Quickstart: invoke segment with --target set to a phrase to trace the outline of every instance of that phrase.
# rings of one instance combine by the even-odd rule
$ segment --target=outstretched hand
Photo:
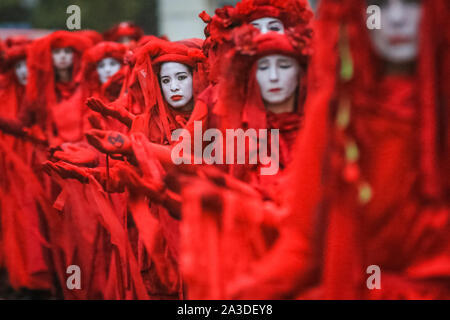
[[[132,154],[131,142],[127,135],[114,131],[105,131],[93,129],[89,131],[85,134],[88,141],[91,145],[101,152],[110,155],[128,155]]]
[[[110,117],[114,118],[123,123],[129,127],[131,127],[132,123],[134,119],[134,115],[133,115],[123,108],[117,108],[110,105],[105,104],[100,100],[96,98],[90,98],[86,100],[86,105],[92,110],[101,114],[105,117]]]
[[[60,162],[54,163],[50,161],[47,161],[43,164],[42,168],[46,173],[50,175],[54,172],[64,179],[74,179],[79,181],[85,184],[89,182],[89,174],[87,171],[87,169],[81,168],[65,162]]]
[[[98,153],[94,150],[89,149],[89,148],[75,144],[69,143],[65,143],[55,150],[51,150],[52,156],[53,158],[72,164],[79,166],[88,167],[95,167],[99,165]]]
[[[88,98],[86,102],[86,105],[92,110],[101,114],[106,117],[107,116],[112,116],[112,115],[114,112],[114,110],[110,107],[105,104],[100,100],[96,98]]]

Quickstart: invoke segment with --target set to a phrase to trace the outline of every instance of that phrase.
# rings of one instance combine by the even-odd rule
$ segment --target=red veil
[[[10,118],[16,118],[22,105],[24,93],[25,93],[25,87],[19,84],[14,72],[14,66],[19,61],[27,58],[27,49],[31,41],[23,37],[14,37],[6,40],[6,46],[3,66],[2,67],[2,71],[0,87],[0,92],[2,104],[1,109],[1,115]]]
[[[136,122],[133,124],[134,130],[144,132],[151,141],[157,143],[167,143],[171,141],[171,132],[186,122],[190,114],[182,114],[169,107],[162,94],[159,81],[159,70],[162,63],[167,62],[177,62],[190,67],[193,73],[193,82],[194,100],[207,84],[202,65],[205,59],[201,50],[188,47],[180,43],[164,41],[165,40],[156,40],[150,42],[138,49],[135,55],[136,61],[131,78],[131,90],[133,95],[145,106],[143,116],[138,118]]]
[[[80,81],[84,97],[106,97],[110,102],[118,98],[121,90],[121,84],[123,81],[124,76],[123,69],[101,86],[97,70],[97,65],[102,59],[110,57],[115,59],[123,64],[124,57],[127,51],[127,47],[122,44],[114,42],[102,42],[87,50],[84,54],[82,62],[82,69],[80,73],[82,81]],[[114,89],[110,87],[117,83]],[[122,81],[118,81],[119,77]],[[107,91],[109,87],[111,91]]]
[[[296,29],[289,29],[286,35],[270,32],[266,34],[260,34],[258,30],[252,26],[247,25],[237,29],[233,33],[234,48],[230,50],[223,63],[222,77],[219,81],[218,90],[218,100],[212,112],[219,119],[219,126],[225,133],[225,129],[280,129],[280,168],[284,169],[290,161],[290,152],[301,124],[303,113],[303,108],[307,91],[307,76],[309,59],[311,54],[312,31],[306,21],[305,24],[298,24]],[[286,55],[294,58],[298,61],[301,68],[298,81],[299,85],[296,96],[294,113],[275,114],[266,110],[256,78],[257,59],[272,54]],[[235,173],[246,181],[250,177],[244,178],[242,174],[248,175],[250,172]]]
[[[91,40],[78,34],[65,31],[56,31],[48,36],[34,41],[28,51],[28,70],[29,74],[26,92],[26,99],[27,107],[21,117],[23,122],[27,125],[34,124],[38,124],[46,130],[49,139],[59,136],[62,140],[73,141],[80,139],[81,110],[70,101],[78,87],[77,76],[81,69],[81,60],[83,52],[92,45]],[[74,50],[74,54],[71,81],[67,83],[59,83],[55,82],[55,72],[53,67],[52,54],[52,48],[62,48],[65,47],[70,47]]]
[[[78,34],[65,31],[56,31],[50,35],[36,41],[30,46],[28,55],[29,81],[27,88],[27,100],[31,103],[36,104],[42,108],[48,108],[61,101],[68,98],[63,92],[59,92],[55,82],[55,78],[52,59],[52,49],[56,48],[71,47],[74,51],[74,58],[72,72],[72,85],[76,87],[75,80],[81,69],[81,60],[83,52],[92,45],[91,40]]]

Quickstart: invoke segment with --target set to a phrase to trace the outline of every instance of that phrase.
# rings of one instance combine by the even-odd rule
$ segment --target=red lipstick
[[[171,100],[175,101],[179,101],[184,97],[180,95],[175,95],[171,97]]]
[[[401,36],[394,36],[396,37],[392,37],[389,39],[389,43],[392,45],[398,45],[407,44],[413,41],[414,40],[409,37]]]

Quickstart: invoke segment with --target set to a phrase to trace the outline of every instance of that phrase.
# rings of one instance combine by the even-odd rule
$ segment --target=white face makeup
[[[418,53],[419,29],[422,13],[421,0],[367,0],[368,5],[378,5],[381,10],[381,29],[370,30],[370,35],[374,48],[379,56],[390,62],[397,63],[405,63],[414,61]]]
[[[72,67],[73,63],[73,49],[68,47],[64,48],[60,48],[54,49],[52,50],[53,66],[57,69],[64,70],[69,68]]]
[[[15,74],[18,81],[21,85],[25,86],[27,82],[28,72],[27,66],[26,64],[26,60],[21,60],[17,62],[14,67]]]
[[[97,64],[97,72],[99,76],[100,83],[103,84],[106,82],[115,74],[121,69],[121,65],[119,61],[113,58],[108,57],[103,59]]]
[[[300,67],[299,63],[292,57],[281,55],[269,55],[258,60],[257,65],[256,79],[260,87],[262,97],[265,103],[270,104],[280,104],[287,101],[295,92],[298,86]]]
[[[257,19],[251,22],[252,25],[261,31],[262,35],[271,31],[276,32],[280,34],[284,34],[284,26],[280,19],[273,18],[269,17],[265,17],[263,18]]]
[[[168,104],[174,108],[181,108],[187,105],[193,99],[193,80],[192,73],[186,65],[174,62],[167,62],[162,64],[160,74],[160,82],[164,97]]]

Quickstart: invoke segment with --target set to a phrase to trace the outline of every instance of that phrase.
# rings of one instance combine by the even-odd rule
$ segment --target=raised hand
[[[85,134],[87,139],[90,144],[101,152],[110,155],[118,155],[116,154],[124,155],[128,155],[132,154],[131,142],[127,135],[114,131],[105,131],[93,129],[89,131]]]
[[[98,153],[94,150],[90,149],[86,146],[79,145],[70,143],[63,143],[58,149],[54,151],[52,155],[55,159],[67,162],[78,166],[89,167],[95,167],[99,164]]]

